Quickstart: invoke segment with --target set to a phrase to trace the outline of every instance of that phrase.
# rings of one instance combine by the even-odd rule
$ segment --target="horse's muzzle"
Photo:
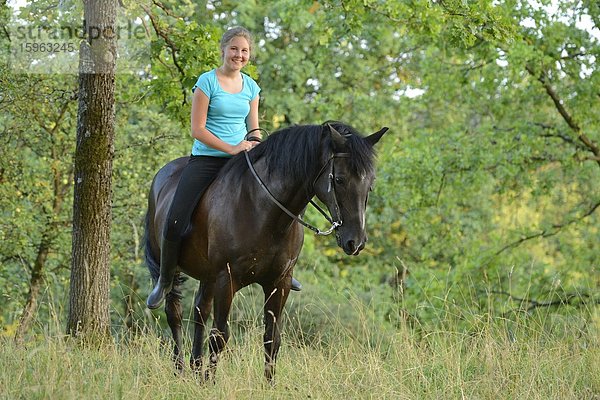
[[[354,240],[349,240],[344,243],[342,247],[344,251],[347,255],[351,255],[355,256],[359,254],[364,248],[366,243],[361,241],[361,242],[357,244]]]

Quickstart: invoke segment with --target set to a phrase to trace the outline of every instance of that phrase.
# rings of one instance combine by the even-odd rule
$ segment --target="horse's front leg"
[[[271,383],[275,373],[275,367],[277,355],[281,344],[281,328],[282,324],[281,317],[282,311],[287,299],[291,285],[291,273],[290,276],[286,277],[275,286],[263,286],[265,298],[264,313],[265,329],[264,338],[265,360],[265,377]]]
[[[206,327],[206,322],[210,314],[214,292],[214,283],[204,283],[200,282],[198,292],[195,298],[194,311],[193,310],[195,327],[192,351],[190,362],[191,369],[197,374],[202,374],[202,358],[204,342],[204,335]]]
[[[174,287],[172,291],[165,297],[165,312],[168,324],[171,330],[174,342],[173,359],[177,372],[181,373],[183,369],[183,356],[181,351],[182,347],[182,316],[181,297],[178,290],[178,287]],[[177,279],[175,279],[176,283]]]
[[[235,291],[238,289],[232,280],[229,269],[218,276],[214,288],[214,302],[213,325],[209,338],[209,348],[210,352],[209,361],[209,369],[206,371],[205,380],[214,379],[217,364],[219,355],[227,343],[229,336],[228,318]]]

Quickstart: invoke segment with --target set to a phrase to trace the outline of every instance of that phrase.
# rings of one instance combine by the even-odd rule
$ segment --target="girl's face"
[[[232,39],[229,42],[222,51],[223,59],[223,65],[232,70],[241,70],[248,62],[250,55],[250,47],[247,40],[241,36],[237,36]]]

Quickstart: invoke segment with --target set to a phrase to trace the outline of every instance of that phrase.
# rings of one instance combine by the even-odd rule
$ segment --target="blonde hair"
[[[227,46],[233,38],[238,37],[242,37],[246,39],[249,45],[250,55],[252,55],[253,45],[253,41],[251,33],[245,28],[238,26],[228,29],[223,35],[220,42],[220,48],[223,52]]]

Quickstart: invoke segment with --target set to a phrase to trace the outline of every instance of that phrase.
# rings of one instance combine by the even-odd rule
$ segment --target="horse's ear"
[[[377,132],[372,134],[365,138],[366,141],[372,146],[374,146],[389,129],[388,127],[383,127],[382,129]]]
[[[343,147],[347,139],[342,136],[333,126],[328,123],[327,126],[328,127],[330,131],[330,135],[335,146],[336,147],[338,148]]]

